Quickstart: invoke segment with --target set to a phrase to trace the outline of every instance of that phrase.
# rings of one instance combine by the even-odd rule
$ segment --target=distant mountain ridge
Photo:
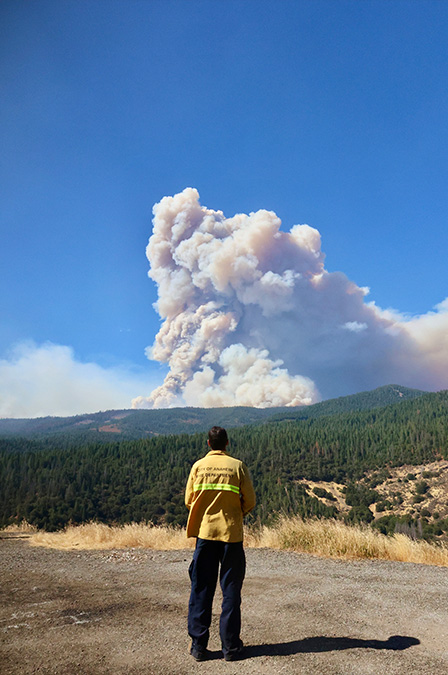
[[[264,421],[272,416],[272,411],[280,412],[284,408],[264,409],[244,407],[214,408],[183,408],[148,410],[115,410],[79,415],[71,417],[49,417],[30,419],[0,419],[0,437],[15,437],[40,438],[61,435],[68,435],[84,441],[104,439],[109,440],[133,440],[161,435],[186,433],[190,434],[207,430],[215,424],[231,428]]]
[[[303,420],[355,411],[368,410],[418,398],[428,392],[396,385],[386,385],[370,391],[328,400],[309,406],[297,408],[262,408],[239,407],[215,408],[180,408],[149,410],[116,410],[66,417],[48,417],[28,419],[0,419],[0,437],[9,437],[42,438],[63,435],[81,441],[108,440],[131,440],[169,434],[191,434],[207,430],[215,424],[229,428],[287,420]]]

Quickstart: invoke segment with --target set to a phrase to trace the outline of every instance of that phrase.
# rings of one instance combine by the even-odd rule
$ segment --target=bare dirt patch
[[[139,549],[104,551],[62,551],[30,547],[25,539],[5,536],[0,542],[0,561],[2,573],[0,622],[1,672],[5,674],[57,673],[65,675],[119,673],[158,675],[182,675],[192,673],[261,674],[294,673],[337,675],[380,673],[421,675],[448,674],[448,569],[385,561],[352,562],[321,559],[301,554],[267,550],[247,550],[248,570],[244,587],[242,636],[247,647],[245,660],[237,663],[223,662],[218,636],[219,591],[216,598],[210,646],[213,660],[197,664],[188,653],[189,642],[186,632],[186,610],[189,590],[188,569],[192,551],[156,551]]]
[[[330,481],[326,482],[322,481],[313,481],[305,479],[301,479],[296,482],[303,484],[308,495],[316,499],[318,499],[327,506],[336,506],[340,514],[345,514],[349,512],[351,507],[347,506],[343,492],[345,485]],[[332,499],[328,499],[320,496],[314,492],[314,488],[323,489],[334,497]]]
[[[369,506],[376,519],[389,515],[403,516],[408,515],[417,518],[429,511],[428,519],[443,518],[448,517],[448,460],[438,460],[430,463],[419,465],[406,465],[386,469],[389,476],[374,487],[383,501],[390,501],[390,508],[385,507],[380,512],[376,507],[376,503]],[[315,481],[300,478],[298,482],[304,485],[306,490],[309,495],[319,500],[327,506],[336,506],[340,514],[345,515],[350,511],[351,507],[347,505],[343,491],[344,485],[333,482]],[[424,481],[428,484],[428,491],[422,495],[421,501],[415,501],[417,483]],[[333,496],[333,500],[322,497],[314,492],[315,488],[323,489]],[[366,473],[365,480],[366,485],[377,472],[371,471]],[[408,475],[414,477],[409,479]]]
[[[109,425],[104,425],[100,427],[99,427],[98,431],[103,432],[117,433],[121,434],[121,430],[117,425],[111,424],[107,424]]]
[[[393,501],[398,494],[402,500],[401,504],[394,503],[393,508],[387,509],[380,513],[373,513],[378,517],[394,513],[399,516],[408,514],[417,517],[426,509],[432,515],[437,512],[439,518],[446,518],[448,514],[448,460],[441,460],[426,464],[414,466],[408,465],[389,469],[389,478],[375,487],[383,499]],[[425,482],[428,486],[427,492],[421,495],[421,501],[416,503],[414,499],[417,493],[416,488],[420,482]]]

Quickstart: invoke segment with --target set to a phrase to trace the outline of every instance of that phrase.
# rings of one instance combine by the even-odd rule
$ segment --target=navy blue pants
[[[189,569],[191,584],[188,619],[188,632],[195,648],[203,649],[207,647],[212,613],[212,605],[218,577],[218,570],[223,599],[220,621],[220,637],[224,655],[240,648],[241,612],[241,590],[245,574],[245,556],[242,542],[230,543],[202,539],[198,538],[195,551]]]

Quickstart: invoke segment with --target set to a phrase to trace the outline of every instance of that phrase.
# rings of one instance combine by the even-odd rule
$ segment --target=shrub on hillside
[[[392,503],[388,500],[384,500],[382,501],[377,503],[376,506],[376,511],[378,512],[382,512],[386,510],[390,510],[392,507]]]
[[[427,493],[429,489],[429,484],[425,481],[420,481],[415,484],[415,490],[416,494],[422,495]]]
[[[354,506],[346,516],[346,521],[350,523],[360,524],[361,523],[371,523],[374,517],[368,506],[364,505],[359,506]]]
[[[355,507],[362,506],[368,507],[369,505],[378,501],[379,499],[379,494],[374,490],[368,489],[367,487],[360,485],[356,485],[351,483],[346,487],[345,498],[347,505]]]
[[[316,487],[313,488],[313,493],[318,497],[327,499],[332,501],[336,501],[336,499],[333,494],[322,488],[316,486]]]

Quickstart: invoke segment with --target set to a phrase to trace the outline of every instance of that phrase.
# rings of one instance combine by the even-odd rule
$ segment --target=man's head
[[[228,436],[226,431],[223,427],[215,426],[210,429],[208,436],[208,443],[210,447],[214,450],[224,450],[228,444]]]

